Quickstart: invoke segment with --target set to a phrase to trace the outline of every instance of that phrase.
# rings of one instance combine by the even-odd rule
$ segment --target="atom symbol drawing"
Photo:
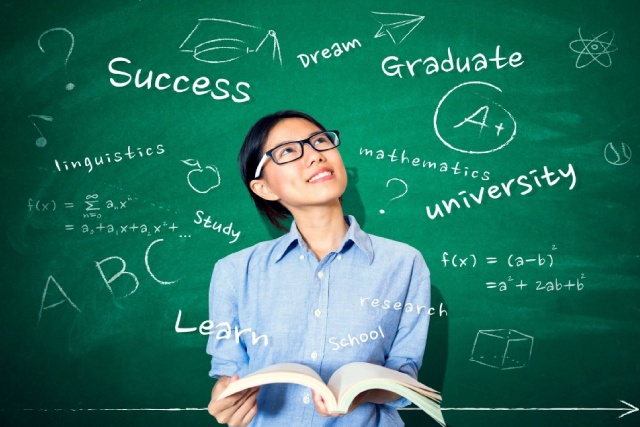
[[[592,39],[587,39],[583,38],[579,27],[578,31],[580,38],[576,40],[571,41],[569,46],[571,50],[579,54],[576,63],[576,68],[583,68],[595,61],[604,67],[610,67],[612,64],[610,53],[617,51],[617,46],[612,44],[614,34],[613,30],[604,32]]]

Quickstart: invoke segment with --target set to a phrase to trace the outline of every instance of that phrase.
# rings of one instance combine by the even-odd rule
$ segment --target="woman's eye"
[[[276,154],[278,159],[284,159],[292,157],[294,157],[298,154],[299,148],[296,146],[291,145],[293,146],[287,146],[283,147],[279,150],[278,150]]]

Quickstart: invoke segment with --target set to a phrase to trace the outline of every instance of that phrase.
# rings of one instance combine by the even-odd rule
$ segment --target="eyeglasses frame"
[[[320,131],[313,134],[307,138],[302,140],[284,142],[265,152],[265,153],[258,164],[254,178],[256,179],[260,176],[263,167],[267,159],[271,159],[275,164],[280,165],[286,164],[298,160],[304,156],[304,145],[307,144],[317,152],[328,151],[338,147],[341,142],[338,130],[326,130],[324,131]],[[280,163],[272,157],[272,152],[284,145],[290,144],[292,143],[296,143],[300,144],[301,150],[301,156],[295,159]],[[336,134],[336,139],[337,143],[333,147],[322,150],[318,149],[311,144],[311,139],[323,133],[332,133]]]

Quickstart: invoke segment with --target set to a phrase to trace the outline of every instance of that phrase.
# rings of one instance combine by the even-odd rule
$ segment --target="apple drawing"
[[[216,188],[220,185],[221,181],[220,175],[218,169],[215,165],[206,165],[203,169],[198,160],[192,159],[188,159],[186,160],[181,160],[184,164],[196,168],[189,171],[187,175],[187,181],[190,187],[196,192],[201,194],[205,194],[211,190]]]

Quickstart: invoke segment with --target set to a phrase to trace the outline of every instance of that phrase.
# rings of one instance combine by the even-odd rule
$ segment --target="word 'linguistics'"
[[[510,268],[521,267],[527,265],[531,265],[540,267],[544,266],[553,267],[554,263],[554,259],[552,254],[546,254],[538,253],[532,256],[528,255],[526,256],[511,254],[506,257],[506,263]],[[441,260],[444,267],[463,268],[468,267],[475,268],[478,263],[478,258],[475,254],[463,255],[455,253],[450,255],[448,252],[443,252]],[[497,264],[501,260],[497,257],[489,256],[485,258],[487,265]],[[555,244],[552,250],[556,249]]]
[[[387,299],[382,300],[378,298],[360,297],[360,303],[362,307],[370,305],[372,307],[384,310],[392,310],[398,311],[402,310],[407,313],[411,313],[415,311],[416,315],[420,315],[422,310],[426,309],[428,308],[424,305],[415,304],[415,309],[413,304],[409,302],[401,302],[399,301],[393,302]],[[443,316],[448,316],[448,312],[443,307],[443,303],[440,303],[438,316],[442,317]],[[430,316],[435,315],[437,310],[433,307],[429,307],[425,312]]]
[[[421,58],[411,61],[406,60],[402,62],[397,56],[389,56],[384,59],[381,64],[383,73],[388,76],[392,77],[396,76],[401,78],[408,73],[410,77],[414,77],[419,73],[424,73],[428,75],[440,72],[449,72],[456,71],[460,73],[473,71],[477,72],[488,69],[492,64],[498,70],[502,69],[508,66],[514,68],[521,66],[524,62],[521,53],[517,52],[512,53],[508,58],[501,56],[499,44],[495,50],[495,54],[487,58],[484,54],[480,53],[475,54],[471,59],[468,57],[461,58],[456,55],[455,59],[450,47],[447,50],[447,57],[439,61],[437,57],[431,56],[425,58]]]
[[[70,161],[53,159],[56,167],[59,172],[72,170],[86,168],[87,173],[91,173],[95,167],[101,166],[109,163],[119,163],[125,160],[130,160],[164,154],[165,150],[162,144],[158,144],[155,148],[149,147],[144,149],[139,147],[134,149],[130,146],[128,146],[126,151],[121,152],[107,153],[103,155],[87,157],[81,160],[74,160]]]
[[[535,289],[536,291],[553,292],[567,291],[570,292],[574,290],[578,292],[582,291],[585,285],[584,283],[585,275],[582,274],[574,280],[570,279],[565,282],[556,278],[549,280],[535,280],[530,289]],[[521,291],[531,285],[523,280],[521,280],[517,283],[512,285],[510,283],[516,280],[510,276],[507,280],[499,281],[489,281],[485,282],[487,289],[496,289],[502,292],[507,291],[512,286],[514,286]]]
[[[263,346],[267,346],[269,342],[268,336],[264,335],[257,335],[251,328],[239,329],[237,325],[232,329],[229,322],[221,322],[216,324],[212,321],[207,319],[200,324],[199,327],[180,327],[182,314],[181,310],[179,310],[175,325],[175,333],[188,333],[197,331],[203,335],[213,335],[214,333],[214,328],[218,330],[215,333],[216,340],[228,340],[234,337],[236,344],[240,344],[242,335],[251,333],[251,341],[252,345],[256,345],[262,340]],[[245,339],[243,338],[243,343],[246,343]]]
[[[204,228],[233,237],[229,244],[236,242],[240,236],[241,231],[236,232],[233,228],[233,222],[231,222],[223,228],[223,224],[216,221],[212,221],[210,214],[206,218],[204,217],[205,213],[201,210],[196,211],[196,218],[193,223],[200,225],[201,223]]]
[[[362,47],[361,43],[356,38],[351,41],[346,43],[334,43],[330,48],[326,48],[319,50],[312,54],[300,54],[296,57],[301,61],[303,67],[307,68],[312,60],[314,64],[318,64],[318,55],[320,54],[322,58],[329,59],[333,57],[338,57],[351,49],[355,49],[357,47]]]
[[[543,167],[544,174],[537,176],[538,170],[531,170],[528,175],[522,175],[502,183],[488,187],[481,187],[475,194],[464,190],[459,192],[460,200],[453,198],[436,203],[433,208],[429,206],[426,207],[427,216],[432,220],[440,217],[444,217],[443,208],[445,213],[449,214],[455,209],[461,209],[461,203],[468,208],[482,204],[484,200],[488,200],[484,197],[485,193],[490,199],[498,199],[504,196],[510,197],[513,191],[517,189],[521,190],[519,195],[527,195],[533,191],[534,185],[529,183],[531,178],[536,187],[542,188],[545,184],[550,187],[554,186],[560,182],[563,178],[571,178],[570,191],[574,188],[577,180],[575,171],[572,165],[568,164],[567,170],[558,169],[557,173],[550,171],[547,166]],[[469,198],[476,204],[471,205]]]
[[[358,335],[354,336],[349,333],[346,338],[341,338],[331,337],[327,340],[333,346],[332,350],[336,351],[348,347],[353,347],[358,346],[368,341],[374,341],[380,338],[386,338],[380,326],[378,325],[377,329],[371,331],[367,333],[362,333]]]
[[[442,173],[450,173],[475,179],[479,178],[484,181],[490,180],[490,172],[486,171],[470,170],[469,166],[461,166],[459,161],[453,165],[446,162],[437,162],[416,157],[411,158],[404,149],[399,153],[395,148],[391,151],[386,152],[382,149],[374,150],[367,148],[360,147],[359,154],[362,156],[375,158],[377,160],[387,160],[392,163],[405,164],[414,167],[438,171]]]
[[[120,88],[128,86],[133,81],[136,88],[156,89],[161,91],[169,89],[177,93],[191,92],[198,96],[208,95],[214,100],[224,100],[230,97],[233,102],[242,103],[250,100],[249,94],[244,91],[250,88],[249,83],[243,82],[238,82],[234,88],[230,88],[231,84],[229,80],[220,78],[213,82],[207,77],[202,76],[197,78],[191,82],[189,77],[184,76],[172,77],[166,73],[159,73],[154,77],[154,71],[148,71],[146,77],[143,77],[143,69],[138,69],[135,73],[135,79],[130,72],[115,68],[116,63],[120,69],[122,63],[131,64],[131,60],[121,57],[112,59],[109,63],[109,71],[112,75],[119,76],[125,76],[117,79],[112,76],[109,80],[112,86]]]

